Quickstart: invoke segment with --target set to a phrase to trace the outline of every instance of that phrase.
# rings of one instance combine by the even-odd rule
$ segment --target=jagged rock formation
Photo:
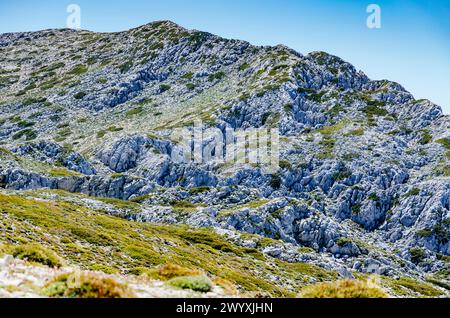
[[[142,205],[142,212],[121,215],[131,220],[164,223],[183,223],[193,226],[245,232],[283,241],[281,248],[265,252],[270,255],[293,262],[302,260],[292,251],[300,246],[312,248],[318,258],[326,257],[329,264],[351,271],[374,272],[386,275],[412,275],[419,277],[425,273],[448,271],[450,214],[450,117],[443,115],[440,107],[426,100],[417,100],[399,84],[387,81],[374,81],[340,58],[319,51],[303,55],[283,46],[257,47],[243,41],[224,39],[208,33],[187,30],[171,22],[161,21],[120,33],[96,33],[84,31],[56,30],[0,35],[0,181],[3,188],[19,190],[47,188],[134,201]],[[173,160],[181,146],[172,137],[173,130],[190,126],[196,118],[224,133],[226,139],[228,130],[266,127],[280,130],[280,171],[269,175],[253,164],[232,166],[218,162],[177,162]],[[203,141],[201,152],[218,153],[223,144],[211,138]]]

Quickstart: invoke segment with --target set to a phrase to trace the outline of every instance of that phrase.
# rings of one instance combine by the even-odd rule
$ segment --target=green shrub
[[[287,104],[283,106],[285,112],[288,113],[292,112],[293,110],[293,105],[291,104]]]
[[[359,214],[361,211],[361,206],[362,208],[361,204],[357,204],[353,206],[352,207],[352,213],[355,214]]]
[[[172,279],[168,281],[168,284],[174,287],[184,289],[191,289],[191,290],[205,293],[211,291],[212,287],[212,282],[205,276],[186,276],[182,277],[177,277]]]
[[[415,247],[417,248],[411,248],[409,251],[411,257],[411,261],[416,264],[417,264],[424,260],[426,256],[426,255],[423,249],[419,248]]]
[[[39,72],[51,72],[56,70],[65,66],[65,63],[61,62],[59,62],[48,66],[42,67],[40,70],[39,68]]]
[[[385,104],[381,102],[371,101],[370,101],[366,104],[368,104],[362,111],[368,116],[385,116],[389,113],[383,108],[382,108]]]
[[[107,131],[101,130],[99,131],[98,131],[96,135],[98,139],[99,138],[103,138],[107,133]]]
[[[332,177],[335,182],[342,181],[350,177],[351,176],[351,172],[349,170],[345,169],[335,173]]]
[[[70,72],[69,70],[69,74],[74,75],[81,75],[87,72],[88,70],[88,69],[85,65],[79,64],[78,63]]]
[[[217,251],[221,251],[227,253],[231,252],[236,254],[240,254],[230,243],[221,238],[215,237],[213,233],[206,229],[202,230],[187,230],[178,234],[180,237],[194,244],[201,244],[209,246]]]
[[[212,74],[209,75],[208,79],[209,81],[220,80],[224,78],[225,77],[225,73],[223,71],[219,71],[219,72]]]
[[[248,63],[242,63],[244,64],[240,65],[239,69],[240,71],[244,71],[248,69],[250,66]]]
[[[433,233],[440,244],[445,244],[449,242],[449,239],[450,235],[447,229],[447,227],[442,224],[436,224],[433,228]]]
[[[339,115],[339,113],[345,111],[345,108],[339,105],[337,105],[333,107],[327,112],[333,117]]]
[[[193,73],[189,72],[190,73],[187,73],[180,77],[183,79],[190,80],[193,78]]]
[[[149,50],[153,51],[155,50],[162,49],[164,48],[164,44],[160,42],[157,42],[153,44],[149,47]]]
[[[280,188],[282,183],[282,179],[281,179],[280,175],[276,174],[272,175],[271,174],[271,178],[269,183],[272,188],[274,189],[278,189]]]
[[[139,114],[143,112],[143,108],[141,107],[137,107],[137,108],[130,110],[126,113],[126,116],[129,117]]]
[[[424,133],[419,141],[420,144],[425,145],[429,143],[432,139],[433,138],[431,134],[427,133],[425,133],[425,135]]]
[[[61,258],[54,252],[37,243],[30,244],[20,245],[12,249],[12,255],[17,258],[25,260],[30,262],[39,263],[51,267],[61,267],[63,263]]]
[[[436,142],[442,145],[446,149],[450,150],[450,139],[446,138],[443,138],[436,141]]]
[[[123,131],[124,128],[120,127],[117,127],[113,125],[113,126],[108,127],[107,131],[108,130],[110,132],[116,132]]]
[[[44,97],[40,97],[38,98],[28,98],[24,100],[23,105],[27,106],[30,105],[38,103],[43,103],[47,101],[48,100]]]
[[[407,197],[416,196],[420,194],[420,189],[418,188],[415,188],[411,189],[406,195],[405,193],[405,197]]]
[[[175,208],[182,209],[195,209],[197,206],[194,204],[190,202],[184,201],[172,200],[170,203],[171,206]]]
[[[30,129],[24,129],[13,135],[12,138],[13,140],[17,140],[25,136],[26,140],[29,141],[34,139],[37,137],[37,133],[34,130]]]
[[[343,246],[347,245],[348,244],[352,243],[352,240],[348,238],[339,238],[336,242],[337,245],[342,247]]]
[[[86,63],[89,65],[93,65],[97,63],[98,62],[96,58],[92,57],[91,57],[87,59]]]
[[[161,86],[160,84],[160,92],[165,92],[169,90],[170,90],[171,86],[166,84],[162,84]]]
[[[279,163],[279,167],[282,169],[292,170],[292,166],[290,162],[286,160],[280,160]]]
[[[58,130],[58,135],[61,137],[67,137],[71,135],[72,133],[71,129],[69,127],[65,127],[67,128],[64,128],[59,131]]]
[[[317,103],[321,102],[322,98],[325,94],[327,92],[321,92],[317,93],[313,93],[308,95],[308,98],[313,101]]]
[[[424,238],[429,237],[433,235],[433,231],[430,229],[420,229],[422,230],[418,230],[416,233],[417,236],[420,237]]]
[[[207,186],[202,186],[200,187],[196,187],[189,189],[189,193],[191,194],[195,194],[207,192],[211,190],[211,187]]]
[[[108,274],[117,274],[119,271],[117,269],[110,267],[106,265],[100,264],[94,264],[90,266],[89,265],[89,269],[93,271],[99,271]]]
[[[192,90],[194,90],[196,87],[196,85],[192,83],[187,83],[186,85],[187,89]]]
[[[303,94],[309,94],[317,92],[313,89],[300,87],[297,89],[298,93]]]
[[[35,125],[35,122],[28,122],[24,120],[22,121],[21,121],[17,123],[18,127],[22,128],[26,128],[31,127]]]

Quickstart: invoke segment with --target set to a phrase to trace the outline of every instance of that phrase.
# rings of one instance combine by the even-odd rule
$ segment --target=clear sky
[[[365,1],[355,0],[180,0],[30,0],[0,0],[0,33],[66,27],[67,9],[68,4],[78,4],[81,9],[81,28],[95,31],[121,31],[156,20],[171,20],[185,27],[206,31],[228,38],[242,39],[258,45],[269,45],[284,44],[304,54],[312,51],[321,50],[339,56],[353,64],[373,79],[389,79],[400,83],[417,98],[427,98],[443,107],[445,113],[450,114],[450,0],[371,0]],[[371,2],[381,7],[381,29],[369,29],[366,24],[367,16],[366,8]]]

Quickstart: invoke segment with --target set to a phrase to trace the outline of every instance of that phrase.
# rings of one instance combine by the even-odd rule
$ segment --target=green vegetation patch
[[[22,130],[13,135],[12,138],[13,140],[17,140],[23,138],[24,136],[26,140],[29,141],[34,139],[37,137],[37,133],[34,130],[30,129],[25,129],[23,130]]]
[[[213,286],[212,287],[212,282],[205,276],[186,276],[184,277],[177,277],[170,280],[168,282],[169,285],[177,288],[186,289],[190,289],[194,291],[205,293],[211,291]]]
[[[209,75],[208,80],[211,81],[220,80],[224,78],[225,77],[225,73],[222,71],[220,71]]]
[[[29,243],[31,244],[26,244],[13,247],[9,252],[15,257],[19,259],[25,260],[30,262],[42,264],[51,267],[62,267],[63,263],[62,259],[54,252],[39,244],[35,243]]]
[[[79,64],[78,64],[69,71],[69,74],[74,75],[80,75],[85,74],[88,70],[88,69],[85,65]]]
[[[450,150],[450,139],[448,138],[443,138],[441,139],[440,139],[436,141],[437,143],[442,145],[445,149]]]
[[[429,143],[430,143],[433,138],[433,136],[432,135],[428,133],[424,133],[419,141],[420,144],[425,145]]]
[[[127,112],[126,115],[127,117],[131,117],[139,114],[143,112],[143,108],[142,107],[139,107],[132,109]]]

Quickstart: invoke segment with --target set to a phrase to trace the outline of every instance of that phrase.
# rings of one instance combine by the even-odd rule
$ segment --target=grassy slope
[[[84,269],[91,269],[137,275],[163,264],[172,263],[204,271],[211,277],[217,279],[225,279],[233,284],[245,295],[253,296],[255,292],[281,297],[291,297],[310,284],[312,277],[317,281],[334,281],[338,278],[337,274],[306,263],[292,264],[265,257],[260,251],[234,245],[211,230],[203,229],[194,229],[183,226],[147,224],[132,222],[106,214],[101,208],[94,210],[73,201],[81,202],[81,196],[58,191],[25,191],[19,194],[11,192],[0,192],[0,250],[11,245],[37,242],[56,252],[71,265],[77,265]],[[387,277],[375,278],[384,289],[392,296],[415,297],[435,297],[443,294],[443,289],[436,288],[433,282],[425,283],[406,278],[397,280]],[[118,206],[129,202],[115,200],[112,204],[119,208],[135,208],[137,204]],[[258,245],[274,243],[260,238]],[[270,281],[270,276],[278,276],[281,280],[276,282]],[[362,279],[367,279],[367,275],[357,275]],[[53,200],[41,199],[50,196]],[[91,200],[104,201],[99,199],[87,198]]]
[[[123,273],[140,273],[145,268],[150,268],[169,262],[203,270],[213,277],[226,279],[234,283],[244,292],[263,292],[275,296],[293,296],[313,277],[320,281],[336,279],[336,274],[308,264],[290,264],[271,259],[267,259],[258,251],[235,246],[209,230],[190,229],[182,226],[168,226],[137,223],[110,216],[100,211],[96,211],[63,200],[51,201],[23,197],[9,193],[0,195],[0,243],[11,244],[38,242],[55,251],[69,263],[79,265],[86,269],[102,267],[116,269]],[[269,280],[269,275],[282,276],[283,283],[274,283]],[[288,290],[288,285],[295,286]]]

